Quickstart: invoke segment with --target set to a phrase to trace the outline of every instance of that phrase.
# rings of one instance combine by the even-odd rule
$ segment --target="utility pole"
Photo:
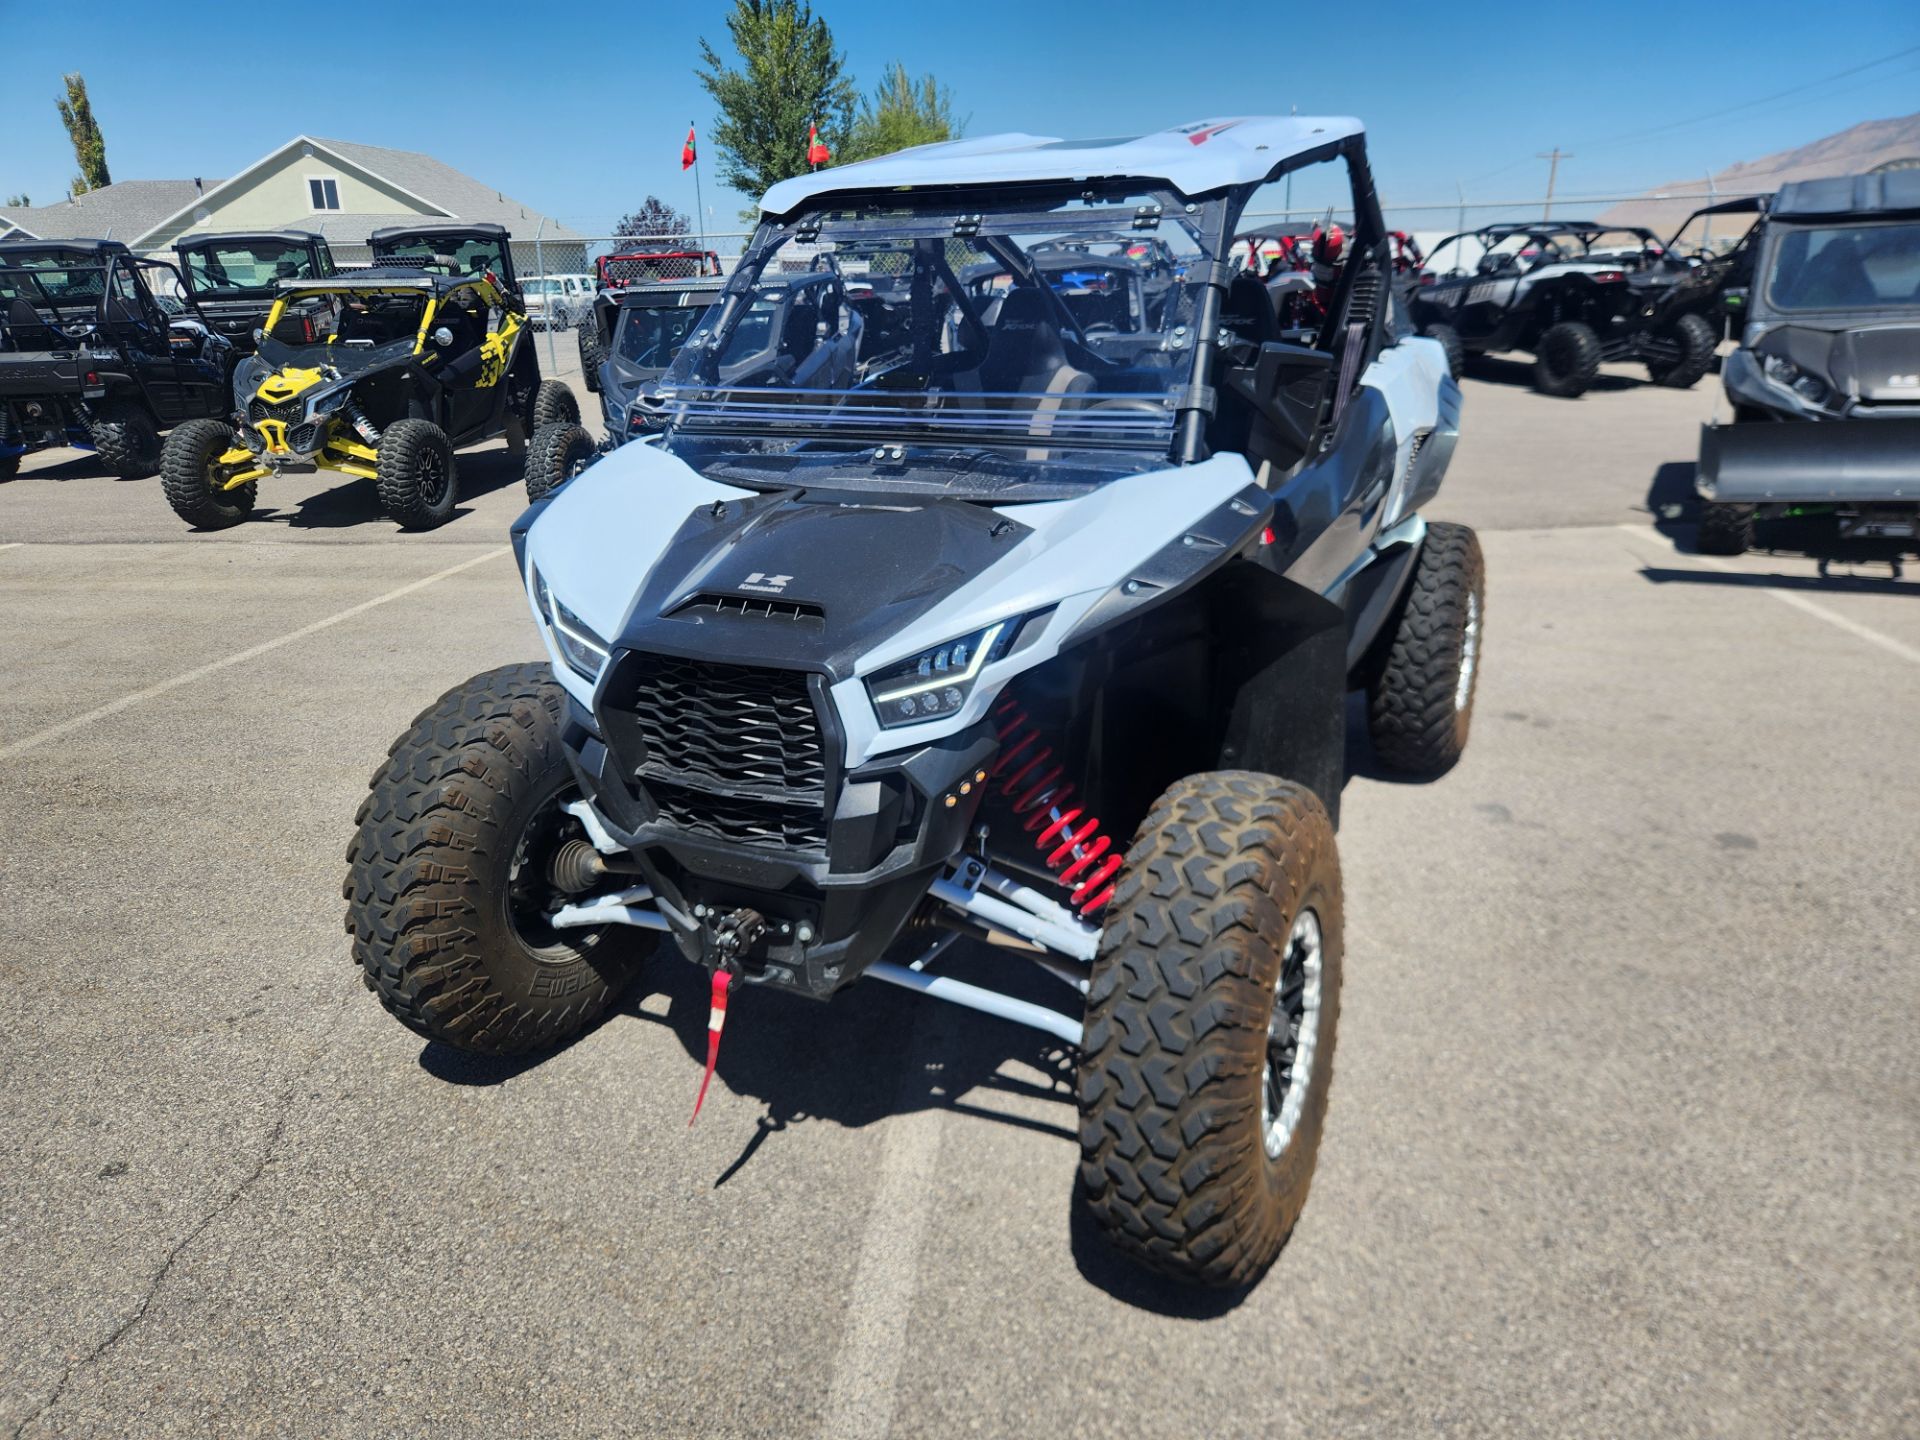
[[[1561,160],[1575,158],[1570,154],[1564,153],[1556,146],[1551,152],[1538,152],[1536,158],[1550,159],[1550,169],[1543,218],[1550,218],[1557,177],[1557,168]]]

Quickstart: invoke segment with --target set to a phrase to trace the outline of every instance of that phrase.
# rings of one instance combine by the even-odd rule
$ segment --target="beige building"
[[[298,135],[230,178],[121,182],[53,205],[0,209],[0,235],[52,239],[91,236],[118,239],[140,253],[165,254],[181,236],[220,231],[294,229],[325,235],[338,261],[348,265],[366,261],[365,239],[374,229],[417,222],[475,221],[503,224],[514,235],[517,269],[536,274],[534,241],[561,241],[577,255],[580,236],[532,208],[426,154]]]

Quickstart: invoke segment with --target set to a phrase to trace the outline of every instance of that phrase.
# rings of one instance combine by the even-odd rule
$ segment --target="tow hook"
[[[714,944],[718,964],[712,976],[706,1064],[689,1123],[690,1128],[697,1119],[715,1070],[727,1011],[730,986],[744,959],[764,938],[767,927],[765,917],[755,910],[742,907],[719,917],[713,924]]]

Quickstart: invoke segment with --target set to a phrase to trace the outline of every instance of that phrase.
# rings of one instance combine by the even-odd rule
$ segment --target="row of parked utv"
[[[429,528],[450,518],[458,495],[456,451],[501,437],[520,444],[543,424],[579,419],[577,403],[566,385],[541,379],[507,233],[499,226],[450,224],[384,229],[370,236],[371,267],[341,271],[321,236],[297,233],[196,236],[179,244],[175,263],[137,255],[109,240],[0,240],[0,478],[13,474],[30,449],[70,445],[92,450],[123,479],[161,474],[168,504],[189,524],[210,530],[238,523],[255,507],[258,483],[290,467],[317,467],[375,481],[383,508],[404,527]]]

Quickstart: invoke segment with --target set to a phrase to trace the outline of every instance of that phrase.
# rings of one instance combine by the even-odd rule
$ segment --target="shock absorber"
[[[382,431],[376,427],[356,400],[350,394],[344,401],[341,407],[342,412],[359,435],[369,446],[378,446],[382,437]]]
[[[1046,868],[1070,889],[1069,903],[1085,917],[1094,916],[1114,894],[1113,879],[1124,863],[1122,855],[1113,851],[1111,837],[1101,833],[1101,820],[1073,802],[1075,786],[1062,778],[1063,766],[1053,760],[1053,753],[1018,702],[1007,696],[993,711],[1001,747],[993,775],[1042,857]]]

